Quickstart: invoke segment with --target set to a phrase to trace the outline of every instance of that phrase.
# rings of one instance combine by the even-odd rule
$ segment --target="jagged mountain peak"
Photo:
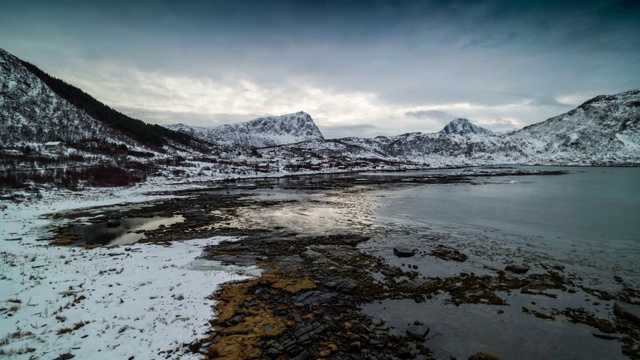
[[[183,124],[167,125],[166,127],[201,139],[213,143],[242,148],[251,148],[273,146],[309,140],[324,140],[323,135],[317,127],[310,115],[302,111],[294,113],[276,116],[266,116],[243,122],[206,127],[190,126]]]
[[[458,118],[453,120],[444,127],[439,133],[444,134],[457,134],[461,135],[478,134],[482,134],[487,135],[492,134],[492,131],[478,126],[474,124],[469,120],[465,118]]]
[[[277,116],[271,116],[261,117],[238,124],[230,124],[230,126],[236,126],[244,124],[249,130],[276,135],[287,135],[296,137],[313,138],[324,138],[322,134],[315,124],[310,115],[300,110],[299,112]]]

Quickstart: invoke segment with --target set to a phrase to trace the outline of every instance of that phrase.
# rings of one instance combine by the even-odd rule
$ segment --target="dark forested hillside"
[[[61,97],[73,105],[83,110],[90,116],[122,132],[131,136],[137,140],[148,145],[163,146],[168,138],[169,139],[185,144],[190,143],[191,137],[185,134],[173,131],[157,125],[148,124],[140,120],[134,119],[117,111],[102,103],[80,89],[61,80],[53,77],[28,62],[22,61],[22,63],[25,67],[39,78],[51,89]]]

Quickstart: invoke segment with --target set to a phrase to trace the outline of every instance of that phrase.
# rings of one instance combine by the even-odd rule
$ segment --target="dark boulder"
[[[617,301],[614,305],[614,314],[619,318],[627,320],[640,325],[640,306],[628,304],[623,305]]]
[[[475,354],[468,358],[468,360],[499,360],[499,358],[497,356],[490,354],[479,352]]]
[[[528,272],[529,270],[530,269],[523,265],[511,264],[507,266],[506,265],[505,270],[516,274],[524,274]]]
[[[403,246],[395,246],[393,249],[393,253],[398,257],[410,257],[414,256],[415,252],[415,249]]]

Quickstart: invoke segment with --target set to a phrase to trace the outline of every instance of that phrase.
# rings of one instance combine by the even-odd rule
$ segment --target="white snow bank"
[[[76,359],[121,359],[194,358],[193,354],[183,354],[182,344],[196,340],[210,329],[208,322],[214,315],[211,307],[215,302],[207,299],[221,283],[241,279],[256,273],[256,269],[228,268],[221,266],[201,266],[202,260],[196,260],[204,246],[232,239],[220,237],[173,243],[167,246],[143,244],[108,249],[102,248],[89,250],[69,247],[51,247],[45,242],[36,240],[51,221],[39,218],[40,214],[80,206],[92,206],[116,202],[116,197],[99,197],[83,201],[53,201],[41,200],[37,203],[12,205],[0,214],[0,316],[0,357],[12,359],[53,359],[63,354],[72,353]],[[141,200],[144,196],[127,198]]]

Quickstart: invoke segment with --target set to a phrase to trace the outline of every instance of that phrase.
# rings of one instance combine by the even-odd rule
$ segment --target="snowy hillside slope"
[[[456,134],[460,135],[479,134],[485,134],[489,135],[494,132],[476,125],[472,123],[466,118],[457,118],[452,121],[445,126],[439,133],[446,134]]]
[[[25,67],[18,58],[0,49],[0,123],[2,127],[0,134],[0,146],[8,147],[23,143],[56,141],[75,142],[104,138],[105,134],[109,134],[110,141],[118,143],[127,143],[127,138],[111,130],[104,124],[96,120],[57,95],[36,76]]]
[[[554,159],[560,161],[572,159],[579,159],[587,161],[623,163],[628,162],[637,162],[640,158],[640,90],[635,90],[613,95],[602,95],[589,100],[575,109],[537,124],[529,126],[509,135],[507,139],[526,143],[526,151],[532,157],[538,159]]]
[[[325,139],[313,121],[310,115],[302,111],[296,113],[277,116],[262,117],[245,122],[209,127],[188,126],[183,124],[167,125],[167,128],[216,144],[245,149],[280,145],[310,140]]]

